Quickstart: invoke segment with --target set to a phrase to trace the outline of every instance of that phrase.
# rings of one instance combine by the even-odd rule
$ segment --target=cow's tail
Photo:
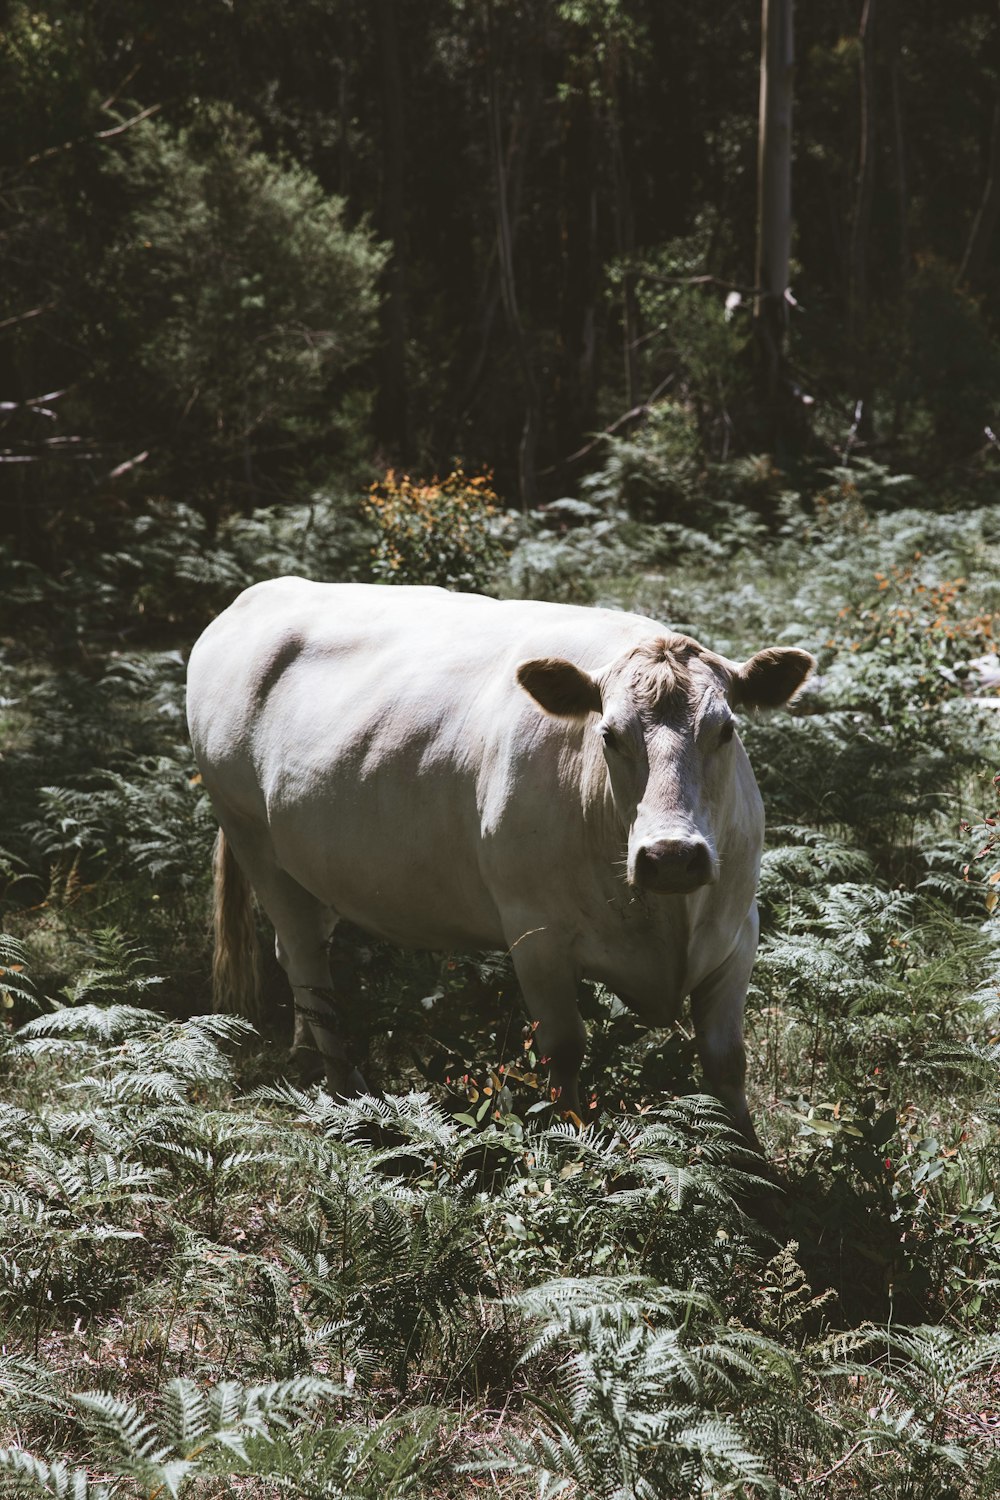
[[[257,943],[252,890],[221,828],[216,841],[213,865],[214,883],[214,907],[213,1006],[216,1011],[242,1015],[254,1021],[259,1019],[260,991]]]

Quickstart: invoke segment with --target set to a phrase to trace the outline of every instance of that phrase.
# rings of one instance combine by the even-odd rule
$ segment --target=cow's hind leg
[[[322,1059],[329,1092],[335,1097],[347,1097],[368,1091],[366,1083],[351,1055],[337,997],[331,982],[327,943],[338,920],[337,915],[296,886],[294,897],[285,892],[270,904],[262,897],[262,903],[275,926],[277,958],[287,975],[292,988],[295,1014],[295,1047],[301,1049],[310,1035]]]
[[[337,913],[319,901],[274,863],[269,850],[261,850],[257,841],[227,827],[227,835],[276,933],[275,952],[292,988],[296,1016],[295,1043],[299,1048],[310,1034],[323,1062],[329,1091],[336,1097],[366,1092],[365,1081],[351,1058],[344,1036],[331,979],[327,943],[339,919]]]
[[[579,1074],[586,1047],[586,1030],[579,1011],[575,968],[567,952],[545,932],[533,931],[526,927],[523,934],[509,937],[512,959],[529,1015],[537,1024],[535,1051],[549,1061],[551,1086],[558,1091],[557,1107],[582,1118],[579,1092]]]
[[[692,991],[691,1001],[698,1051],[708,1086],[728,1107],[738,1128],[753,1150],[761,1150],[748,1108],[745,1091],[746,1057],[743,1035],[743,1018],[747,988],[757,945],[758,923],[755,908],[743,928],[737,947],[727,960]]]

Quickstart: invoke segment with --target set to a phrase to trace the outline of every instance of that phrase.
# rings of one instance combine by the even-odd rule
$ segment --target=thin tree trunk
[[[906,144],[903,103],[900,28],[900,0],[889,0],[883,16],[883,31],[889,63],[888,68],[897,208],[898,296],[904,314],[912,263],[909,232],[909,197]],[[899,386],[894,392],[891,428],[892,441],[898,440],[904,417],[904,400]]]
[[[615,188],[615,235],[616,251],[623,263],[622,286],[622,311],[623,357],[627,408],[632,409],[639,400],[638,342],[639,334],[638,304],[634,271],[631,264],[635,248],[634,221],[620,119],[620,73],[617,47],[613,44],[609,46],[608,112],[612,149],[612,159]]]
[[[381,66],[383,138],[383,180],[380,229],[393,247],[386,274],[386,293],[381,312],[382,345],[381,368],[375,419],[377,437],[395,458],[405,460],[408,451],[407,388],[405,365],[406,325],[405,214],[405,144],[402,96],[403,90],[398,31],[398,0],[374,0]]]
[[[489,257],[478,304],[481,310],[479,321],[481,332],[478,350],[466,376],[460,384],[465,396],[461,412],[462,418],[470,410],[476,396],[489,355],[496,315],[502,300],[502,278],[498,270],[499,260],[496,243]],[[504,172],[507,185],[512,255],[516,250],[521,213],[528,132],[522,131],[519,137],[513,133],[509,142]]]
[[[557,452],[573,452],[596,426],[597,354],[597,306],[601,282],[601,267],[597,235],[597,164],[600,123],[591,90],[589,69],[582,69],[571,81],[561,119],[561,161],[559,233],[561,280],[559,329],[563,355],[563,371],[555,386],[555,444]]]
[[[588,294],[583,313],[581,332],[580,373],[582,424],[584,430],[590,430],[594,423],[597,407],[597,307],[600,278],[600,262],[598,232],[598,195],[595,178],[589,191],[587,209],[586,252]]]
[[[785,349],[791,229],[791,169],[794,53],[793,0],[762,0],[762,23],[758,155],[758,179],[755,331],[761,374],[761,395],[768,440],[775,452],[783,447],[788,434]]]
[[[514,348],[522,379],[525,407],[521,441],[519,447],[519,483],[521,507],[526,512],[536,504],[536,457],[538,396],[518,306],[513,259],[513,239],[511,229],[495,64],[493,12],[492,0],[486,0],[487,66],[490,147],[494,181],[495,207],[501,295],[508,329]]]
[[[909,280],[911,261],[909,242],[909,197],[902,95],[898,5],[899,0],[891,0],[884,18],[888,26],[889,77],[896,184],[898,227],[898,259],[901,290]]]
[[[1000,93],[998,93],[994,106],[988,158],[987,177],[980,203],[976,213],[957,278],[958,282],[976,286],[981,280],[1000,211]]]
[[[874,187],[876,106],[875,87],[875,24],[876,0],[864,0],[859,33],[860,51],[860,95],[861,119],[858,173],[850,250],[850,271],[848,317],[848,333],[855,369],[856,388],[861,405],[858,426],[859,439],[868,442],[873,436],[873,389],[868,344],[868,255]]]
[[[337,149],[337,193],[346,198],[350,192],[351,182],[350,171],[351,155],[349,134],[350,130],[349,97],[349,71],[346,59],[348,51],[338,64],[337,97],[338,142]]]

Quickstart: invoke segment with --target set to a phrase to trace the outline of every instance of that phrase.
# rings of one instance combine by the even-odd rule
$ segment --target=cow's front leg
[[[763,1154],[748,1109],[745,1090],[746,1058],[743,1034],[743,1019],[747,989],[757,946],[759,925],[755,904],[741,931],[737,946],[725,961],[691,992],[691,1004],[699,1055],[709,1088],[728,1106],[737,1127],[753,1150]]]
[[[516,932],[509,938],[514,966],[530,1018],[537,1023],[535,1050],[549,1062],[551,1087],[557,1091],[557,1108],[582,1118],[579,1090],[579,1074],[586,1047],[586,1030],[577,1004],[577,980],[574,965],[566,947],[553,940],[547,929],[537,930],[526,927],[520,934]]]

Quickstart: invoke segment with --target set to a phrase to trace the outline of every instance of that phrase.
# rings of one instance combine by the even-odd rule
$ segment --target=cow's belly
[[[437,871],[408,871],[402,880],[368,870],[362,880],[352,871],[324,882],[321,899],[341,916],[372,935],[403,947],[460,952],[475,952],[503,947],[503,934],[488,892],[467,884],[460,889],[442,882]]]
[[[269,832],[277,863],[301,885],[339,915],[374,935],[405,947],[475,951],[503,946],[503,929],[493,897],[481,877],[477,855],[478,841],[468,826],[476,812],[455,795],[434,799],[416,775],[410,782],[353,783],[340,793],[327,790],[320,800],[289,805],[273,804],[269,810]]]

